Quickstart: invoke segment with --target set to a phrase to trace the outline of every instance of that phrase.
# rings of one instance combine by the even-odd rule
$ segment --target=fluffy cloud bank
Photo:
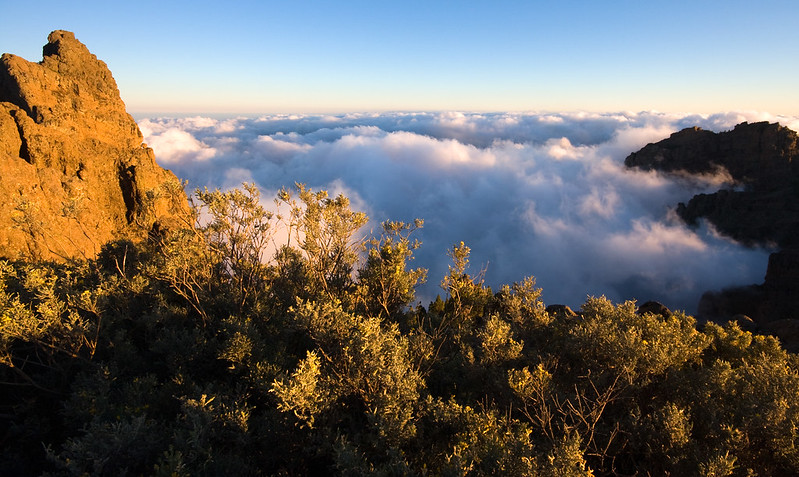
[[[523,114],[400,113],[394,114],[322,116],[266,116],[255,118],[157,118],[138,121],[159,162],[195,187],[238,187],[242,181],[256,182],[268,200],[277,189],[297,182],[349,196],[357,209],[367,212],[376,228],[381,220],[426,220],[419,237],[424,245],[417,252],[416,265],[429,268],[429,283],[422,291],[422,300],[434,298],[448,265],[447,250],[461,240],[471,247],[475,273],[485,265],[487,282],[494,286],[534,276],[544,291],[544,302],[579,306],[587,295],[605,295],[615,301],[633,298],[659,300],[674,308],[694,312],[700,295],[706,290],[763,282],[768,251],[746,249],[703,228],[692,230],[680,223],[669,208],[699,192],[712,190],[723,178],[682,179],[624,169],[623,160],[629,154],[684,127],[695,125],[717,131],[729,129],[741,121],[773,120],[796,129],[798,118],[777,118],[757,113],[704,116],[649,113],[601,114]]]

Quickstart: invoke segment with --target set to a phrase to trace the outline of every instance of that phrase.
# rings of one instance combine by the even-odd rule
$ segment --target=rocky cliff
[[[676,206],[677,213],[688,225],[696,225],[700,219],[708,219],[721,233],[748,245],[775,245],[782,249],[770,256],[767,273],[763,284],[706,293],[699,305],[699,317],[717,320],[724,320],[743,315],[750,316],[761,330],[773,331],[785,340],[793,340],[799,350],[799,335],[795,320],[799,317],[799,141],[796,132],[776,124],[762,123],[741,123],[731,131],[716,133],[696,128],[682,130],[659,142],[648,145],[625,158],[625,166],[683,174],[715,174],[725,170],[736,184],[711,194],[700,194]]]
[[[124,237],[143,237],[151,228],[186,216],[188,209],[186,197],[176,177],[156,164],[152,150],[146,146],[136,123],[126,111],[115,81],[105,63],[97,59],[70,31],[53,31],[43,49],[43,61],[33,63],[12,54],[3,54],[0,60],[0,207],[0,256],[12,258],[23,256],[48,259],[93,257],[108,240]]]
[[[679,172],[691,174],[713,174],[723,170],[727,171],[738,187],[725,189],[712,194],[700,194],[677,206],[677,212],[688,224],[696,225],[700,218],[708,219],[722,233],[748,245],[773,243],[783,247],[799,247],[799,156],[799,143],[796,132],[780,125],[762,122],[753,124],[741,123],[732,130],[718,134],[698,128],[685,129],[660,142],[648,145],[627,157],[624,165],[648,170],[655,169],[668,172]]]

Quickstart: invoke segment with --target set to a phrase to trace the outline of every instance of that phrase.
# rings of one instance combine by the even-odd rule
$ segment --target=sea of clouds
[[[266,206],[282,186],[290,187],[296,182],[348,196],[354,209],[366,212],[372,220],[368,228],[377,232],[380,221],[424,219],[425,226],[416,236],[423,242],[412,265],[429,268],[428,283],[419,290],[423,305],[435,297],[450,262],[446,252],[462,240],[471,248],[472,274],[485,268],[485,281],[494,288],[534,276],[547,304],[559,303],[577,307],[590,295],[604,295],[616,302],[631,299],[660,301],[670,307],[693,313],[703,291],[763,282],[769,249],[748,249],[717,235],[710,227],[688,228],[675,217],[673,207],[698,193],[715,191],[728,180],[724,175],[690,179],[625,169],[623,161],[630,153],[685,127],[697,126],[718,132],[731,129],[736,123],[767,120],[798,129],[799,117],[775,117],[761,113],[732,113],[713,115],[680,115],[650,112],[602,114],[585,113],[559,114],[395,113],[328,115],[273,115],[227,118],[197,117],[139,118],[139,125],[158,162],[188,182],[190,191],[198,187],[229,189],[250,181],[260,186]]]

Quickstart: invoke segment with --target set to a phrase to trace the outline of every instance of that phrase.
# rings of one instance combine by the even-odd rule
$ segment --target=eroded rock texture
[[[163,225],[187,216],[188,208],[186,197],[176,177],[156,164],[152,150],[145,145],[137,124],[126,111],[115,81],[105,63],[97,59],[70,31],[53,31],[43,49],[43,60],[37,64],[11,54],[3,54],[0,60],[0,257],[15,258],[21,256],[46,259],[59,259],[93,257],[103,244],[113,239],[142,237],[156,224]]]

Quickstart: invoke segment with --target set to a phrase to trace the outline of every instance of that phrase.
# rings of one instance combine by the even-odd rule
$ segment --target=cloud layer
[[[255,118],[156,118],[138,122],[159,163],[189,182],[189,187],[228,188],[255,181],[268,200],[278,188],[298,182],[349,196],[355,208],[368,213],[376,230],[379,221],[425,219],[415,265],[429,268],[429,284],[421,290],[422,301],[434,298],[449,263],[445,252],[461,240],[472,248],[473,273],[486,266],[486,281],[493,286],[514,282],[532,274],[544,291],[544,302],[579,306],[587,295],[605,295],[615,301],[630,299],[661,301],[672,308],[694,312],[699,298],[705,290],[763,282],[768,251],[747,249],[718,236],[710,228],[688,229],[676,218],[669,208],[699,192],[713,190],[723,178],[680,179],[625,169],[622,162],[627,155],[682,128],[696,125],[713,131],[728,130],[741,121],[775,120],[796,130],[799,118],[777,118],[758,113],[734,113],[709,116],[644,113],[602,114],[516,114],[400,113],[393,114],[321,116],[266,116]]]

